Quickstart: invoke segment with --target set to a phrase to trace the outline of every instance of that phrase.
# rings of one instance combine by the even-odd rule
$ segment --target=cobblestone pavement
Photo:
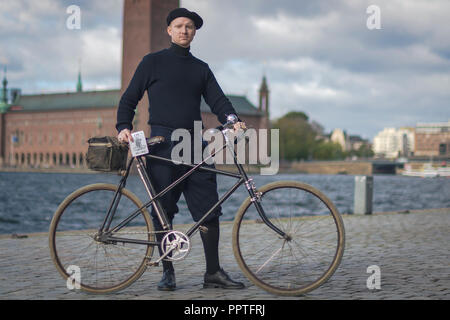
[[[343,217],[346,230],[346,249],[340,266],[330,280],[312,292],[300,297],[281,297],[272,295],[253,285],[243,275],[235,261],[231,246],[231,223],[221,223],[221,265],[236,279],[242,281],[248,286],[245,290],[202,289],[204,266],[203,250],[199,234],[194,237],[192,251],[186,259],[175,263],[177,279],[177,290],[172,292],[161,292],[155,289],[161,275],[161,267],[149,267],[142,277],[129,287],[118,293],[107,295],[95,295],[67,289],[66,284],[55,268],[50,257],[47,234],[34,234],[24,238],[13,238],[9,235],[0,236],[0,299],[109,299],[174,299],[223,300],[330,299],[422,299],[445,300],[450,299],[450,257],[449,253],[450,233],[450,209],[437,209],[420,212],[415,210],[408,213],[387,213],[368,215],[349,215]],[[367,280],[372,275],[366,268],[377,264],[381,273],[380,289],[367,289]]]

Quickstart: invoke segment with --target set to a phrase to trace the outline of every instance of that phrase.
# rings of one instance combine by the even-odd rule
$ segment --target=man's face
[[[196,30],[194,22],[190,19],[185,17],[178,17],[171,22],[167,29],[169,35],[170,35],[172,42],[185,48],[189,47],[195,35]]]

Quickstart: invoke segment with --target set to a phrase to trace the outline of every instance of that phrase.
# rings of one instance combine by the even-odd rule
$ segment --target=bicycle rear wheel
[[[92,184],[81,188],[69,195],[60,205],[55,213],[50,226],[49,235],[49,245],[52,259],[61,275],[66,279],[72,276],[71,271],[79,268],[80,289],[93,293],[111,293],[125,288],[139,278],[146,269],[146,263],[151,257],[153,253],[153,246],[138,244],[100,241],[96,236],[99,229],[102,225],[111,202],[117,189],[117,185],[107,184]],[[136,218],[112,236],[139,240],[154,241],[153,225],[147,210],[143,208]],[[126,189],[122,189],[120,198],[111,227],[125,218],[143,206],[140,200],[132,193]]]
[[[269,227],[261,218],[253,202],[248,198],[243,202],[236,216],[233,231],[233,248],[236,259],[244,274],[256,285],[269,292],[280,295],[295,296],[304,294],[318,287],[328,280],[338,267],[344,251],[345,236],[343,221],[338,211],[329,199],[318,190],[308,185],[293,181],[280,181],[265,185],[257,191],[262,193],[259,203],[270,222],[288,235],[288,239],[283,238]]]

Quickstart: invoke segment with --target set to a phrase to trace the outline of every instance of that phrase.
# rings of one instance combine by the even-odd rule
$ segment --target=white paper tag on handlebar
[[[131,134],[133,138],[134,142],[130,142],[130,149],[133,157],[135,157],[149,153],[148,147],[146,141],[145,135],[143,131],[139,131]]]

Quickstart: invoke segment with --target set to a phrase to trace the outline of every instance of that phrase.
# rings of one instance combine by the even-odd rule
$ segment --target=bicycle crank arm
[[[184,233],[177,231],[172,231],[167,233],[162,240],[160,245],[163,252],[159,259],[152,263],[148,264],[152,266],[156,266],[167,256],[168,260],[175,261],[184,259],[189,253],[191,248],[189,237],[187,237]],[[175,251],[174,255],[168,257],[169,253],[170,254]]]
[[[142,240],[136,239],[129,239],[117,237],[109,236],[106,235],[101,241],[105,243],[109,242],[120,243],[129,243],[147,245],[154,246],[158,246],[160,242]]]
[[[171,248],[166,252],[162,255],[161,254],[160,258],[153,262],[150,262],[146,265],[151,266],[158,266],[161,261],[167,256],[175,249],[176,249],[176,246],[174,246]]]

